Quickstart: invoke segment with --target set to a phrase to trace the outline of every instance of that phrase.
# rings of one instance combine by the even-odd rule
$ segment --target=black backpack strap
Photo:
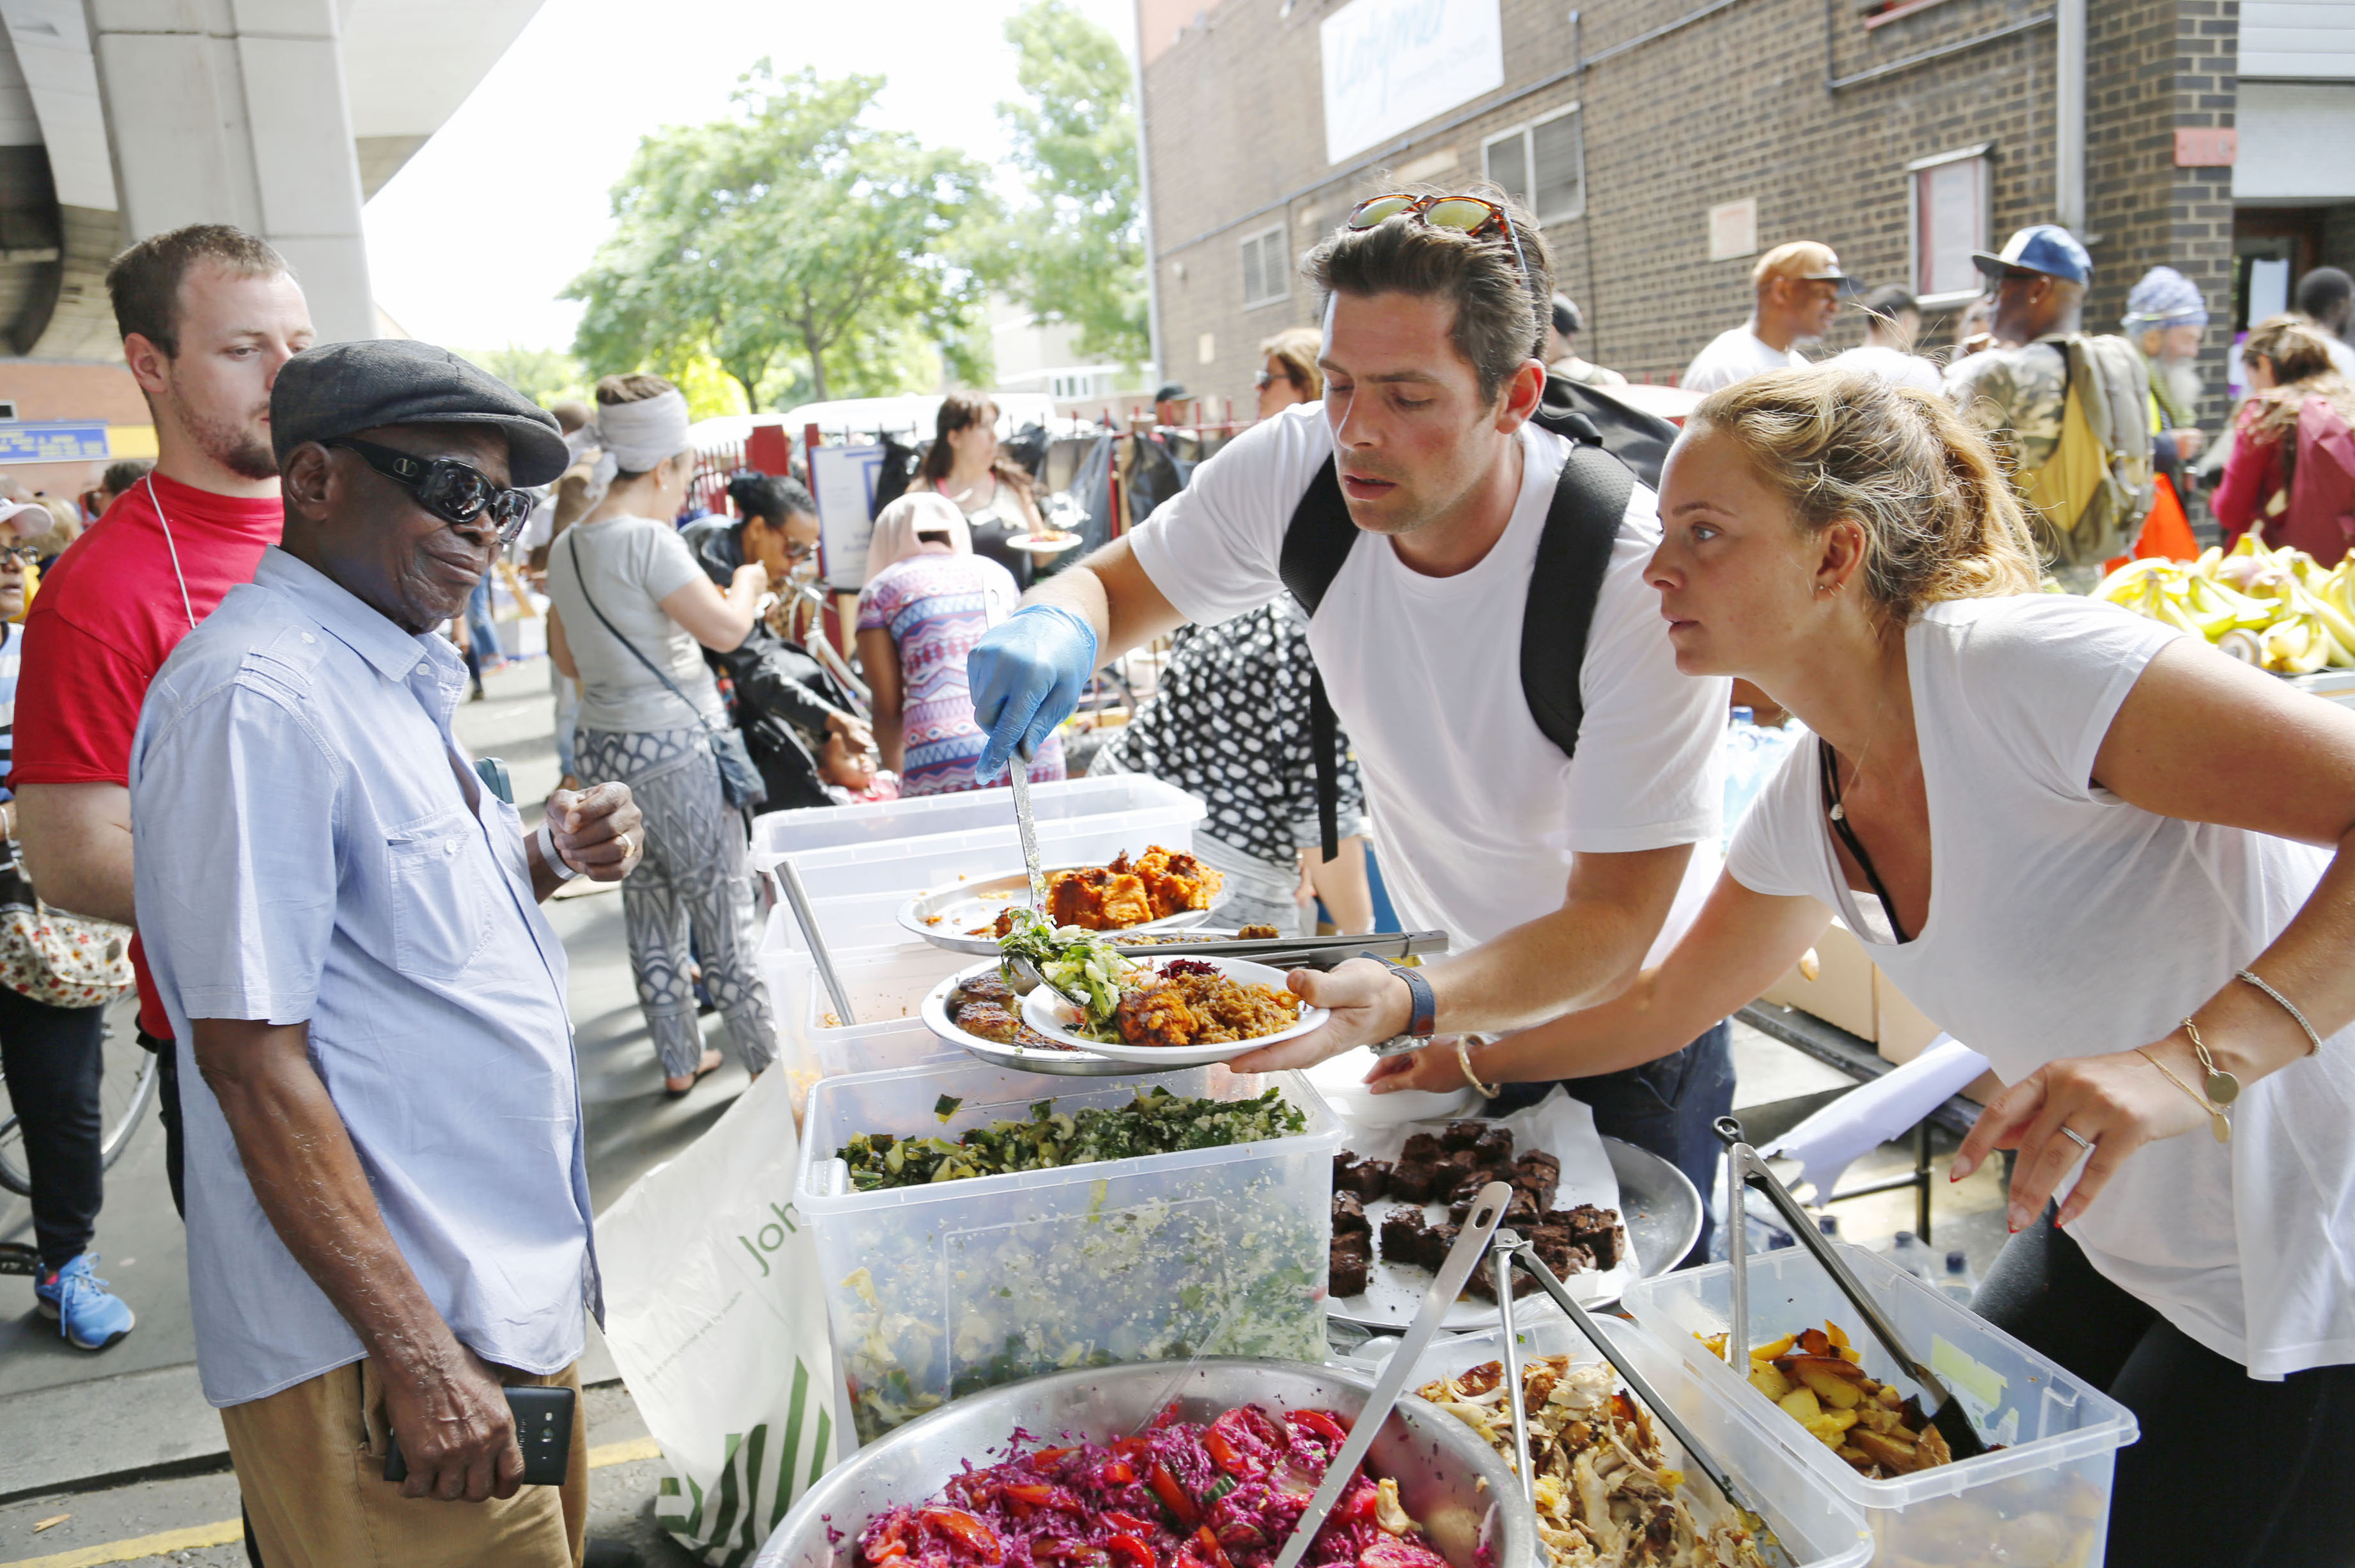
[[[1348,514],[1333,458],[1327,457],[1299,502],[1287,527],[1280,555],[1279,574],[1285,587],[1312,618],[1360,533]],[[1319,673],[1311,666],[1310,716],[1322,859],[1328,863],[1337,856],[1338,751],[1337,726]]]
[[[1573,443],[1551,500],[1530,579],[1522,627],[1520,669],[1524,697],[1540,731],[1568,756],[1574,755],[1583,716],[1580,677],[1593,619],[1618,530],[1633,493],[1636,478],[1627,465],[1600,447]]]

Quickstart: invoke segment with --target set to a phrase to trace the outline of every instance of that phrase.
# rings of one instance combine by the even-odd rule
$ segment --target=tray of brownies
[[[1606,1305],[1643,1275],[1620,1213],[1620,1183],[1588,1107],[1557,1089],[1539,1104],[1503,1117],[1357,1129],[1335,1162],[1328,1312],[1335,1318],[1373,1328],[1406,1328],[1476,1192],[1490,1180],[1508,1181],[1517,1193],[1504,1222],[1532,1239],[1540,1255],[1586,1306]],[[1497,1324],[1492,1270],[1479,1268],[1443,1324],[1451,1332]],[[1528,1315],[1559,1314],[1542,1296],[1524,1301],[1536,1285],[1524,1273],[1516,1276],[1516,1297]]]

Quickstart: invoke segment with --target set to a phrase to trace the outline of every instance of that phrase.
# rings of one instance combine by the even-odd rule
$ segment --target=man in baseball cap
[[[1752,270],[1754,306],[1749,321],[1717,336],[1694,357],[1680,384],[1688,389],[1705,393],[1772,370],[1806,368],[1808,362],[1793,349],[1796,342],[1817,340],[1829,329],[1842,297],[1857,290],[1857,282],[1841,269],[1837,256],[1829,246],[1810,240],[1780,244],[1761,256]]]
[[[526,1464],[504,1383],[577,1387],[586,1313],[601,1311],[562,945],[538,904],[571,876],[617,882],[639,862],[644,827],[626,785],[555,792],[536,833],[477,772],[451,723],[466,685],[463,660],[440,631],[529,517],[532,485],[557,478],[570,459],[553,418],[453,354],[410,341],[369,341],[310,349],[285,361],[272,389],[269,425],[285,500],[283,541],[179,645],[151,685],[129,764],[136,905],[154,977],[185,1063],[187,1260],[199,1381],[221,1418],[262,1559],[275,1567],[375,1560],[566,1568],[581,1560],[586,1511],[586,1419],[575,1410],[561,1485],[520,1487]],[[392,1442],[407,1478],[385,1478]]]

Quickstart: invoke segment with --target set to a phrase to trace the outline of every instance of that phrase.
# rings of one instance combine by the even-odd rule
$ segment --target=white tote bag
[[[786,1072],[765,1072],[705,1135],[677,1158],[647,1173],[606,1211],[595,1227],[606,1298],[605,1335],[620,1371],[667,1464],[656,1506],[656,1521],[717,1568],[746,1563],[794,1502],[835,1459],[834,1383],[826,1316],[815,1247],[791,1200],[799,1152]]]

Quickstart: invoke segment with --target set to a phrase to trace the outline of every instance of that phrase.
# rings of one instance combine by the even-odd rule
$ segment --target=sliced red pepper
[[[1126,1438],[1110,1445],[1110,1451],[1122,1456],[1134,1457],[1145,1454],[1150,1446],[1146,1440],[1139,1438]]]
[[[1048,1465],[1074,1451],[1073,1447],[1066,1446],[1043,1448],[1034,1451],[1029,1456],[1032,1463],[1040,1466]]]
[[[1135,1533],[1122,1533],[1111,1537],[1105,1544],[1115,1558],[1124,1554],[1135,1564],[1135,1568],[1157,1568],[1155,1555],[1150,1546]]]
[[[1205,1432],[1202,1441],[1205,1448],[1219,1466],[1231,1474],[1240,1476],[1246,1474],[1250,1467],[1245,1457],[1228,1438],[1213,1426]]]
[[[1199,1528],[1194,1538],[1207,1554],[1206,1561],[1215,1568],[1233,1568],[1215,1532],[1206,1524]]]
[[[1163,1504],[1180,1523],[1190,1530],[1201,1521],[1199,1508],[1166,1465],[1156,1460],[1148,1476],[1148,1483]]]
[[[1010,1499],[1022,1502],[1043,1506],[1051,1502],[1055,1489],[1048,1483],[1009,1483],[1004,1486],[1005,1494]]]
[[[1154,1532],[1154,1527],[1145,1520],[1128,1513],[1114,1510],[1105,1510],[1100,1517],[1116,1531],[1143,1539],[1149,1539]]]
[[[1115,1459],[1107,1463],[1099,1473],[1102,1480],[1108,1485],[1122,1485],[1134,1482],[1136,1477],[1135,1468],[1124,1460]]]
[[[1329,1416],[1321,1412],[1307,1410],[1291,1413],[1290,1419],[1323,1438],[1334,1446],[1336,1453],[1348,1437],[1348,1431]]]
[[[1005,1554],[1004,1545],[987,1525],[974,1516],[956,1509],[933,1508],[922,1510],[922,1519],[981,1554],[990,1563],[1003,1563]]]
[[[1334,1510],[1333,1516],[1352,1524],[1364,1522],[1375,1517],[1378,1488],[1370,1484],[1364,1484],[1353,1489]]]

